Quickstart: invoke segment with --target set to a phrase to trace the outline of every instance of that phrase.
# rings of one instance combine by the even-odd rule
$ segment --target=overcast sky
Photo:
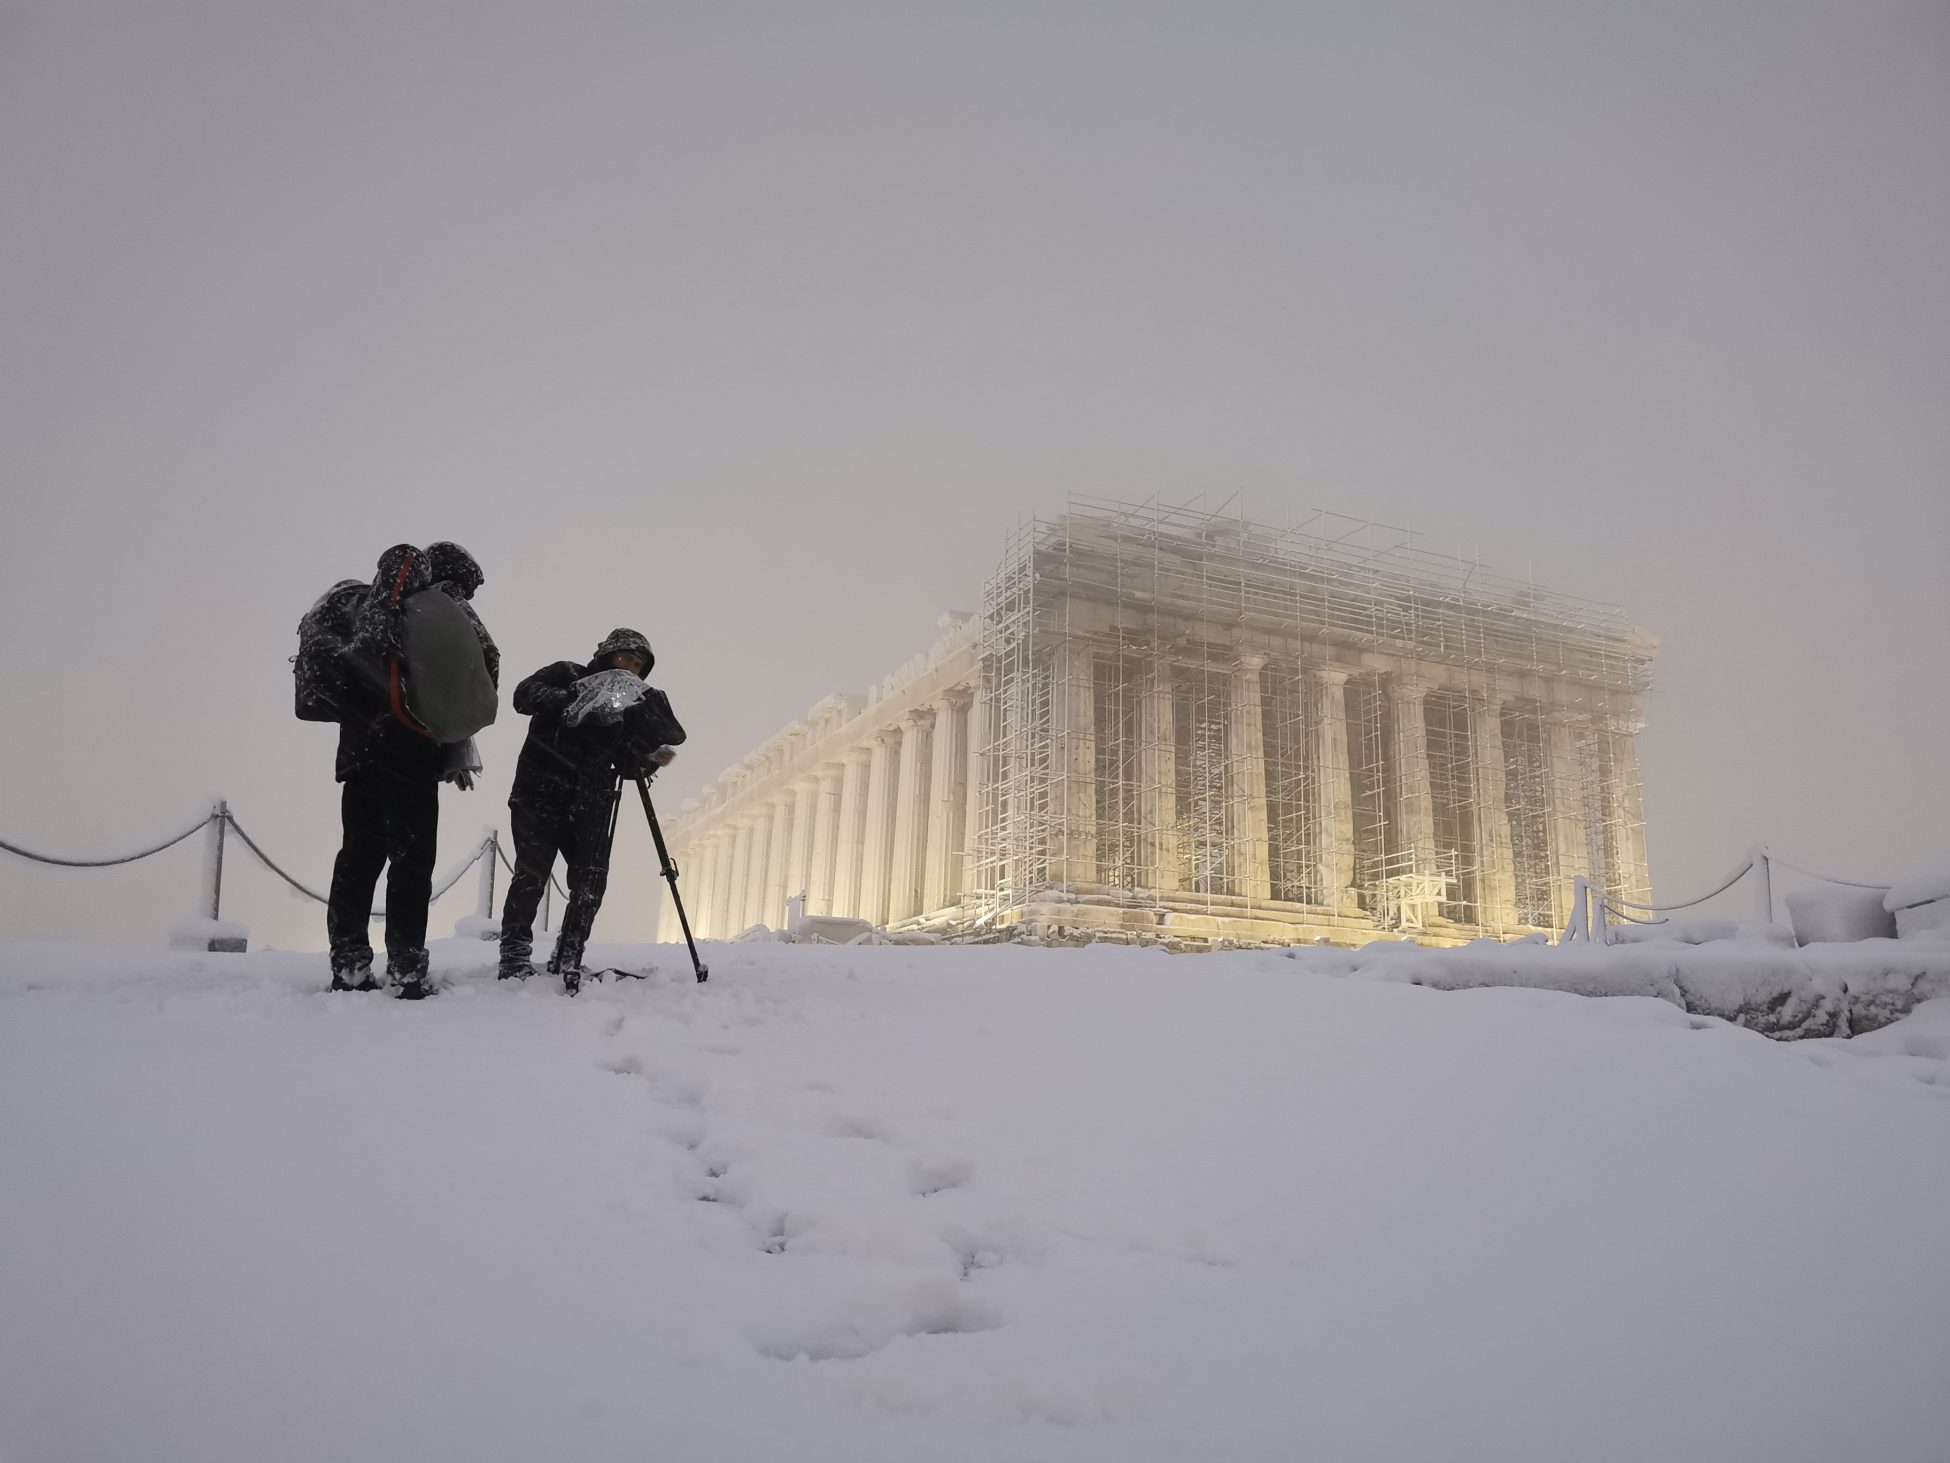
[[[221,792],[275,856],[322,885],[338,840],[331,728],[294,721],[287,658],[310,599],[399,540],[459,539],[487,570],[478,604],[516,678],[627,623],[648,633],[691,744],[658,789],[674,805],[829,690],[858,691],[928,643],[941,610],[974,607],[1011,524],[1077,493],[1242,500],[1268,519],[1311,505],[1395,523],[1556,587],[1625,604],[1663,643],[1642,751],[1655,885],[1672,898],[1710,887],[1752,841],[1847,877],[1886,877],[1950,837],[1950,8],[1941,3],[1289,4],[92,4],[0,2],[0,837],[82,854],[138,843]],[[0,859],[0,933],[150,941],[193,901],[196,859],[187,847],[125,870],[65,874]],[[442,865],[498,823],[524,723],[510,711],[485,736],[486,786],[443,796]],[[258,943],[322,949],[324,919],[239,858],[228,898]],[[647,834],[628,825],[597,939],[649,935],[655,911]],[[459,893],[434,911],[435,934],[467,909]]]

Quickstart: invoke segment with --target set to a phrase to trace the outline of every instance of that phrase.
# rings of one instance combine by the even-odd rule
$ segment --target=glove
[[[471,738],[463,742],[445,746],[442,750],[442,780],[453,784],[463,791],[473,790],[474,774],[481,770],[482,764],[474,742]]]

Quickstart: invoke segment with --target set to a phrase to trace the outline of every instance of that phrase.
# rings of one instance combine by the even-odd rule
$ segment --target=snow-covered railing
[[[1751,874],[1757,921],[1770,925],[1774,918],[1772,869],[1775,864],[1821,883],[1867,890],[1888,891],[1890,884],[1838,879],[1823,875],[1772,855],[1764,845],[1750,848],[1746,861],[1715,889],[1689,900],[1663,905],[1635,902],[1607,892],[1583,874],[1574,875],[1570,913],[1560,942],[1586,941],[1609,944],[1612,924],[1660,925],[1669,922],[1667,916],[1700,905],[1725,893]]]
[[[166,851],[201,831],[205,834],[197,913],[177,929],[201,926],[194,933],[211,950],[241,950],[244,946],[242,927],[223,923],[222,912],[226,834],[233,831],[260,863],[298,894],[322,905],[329,899],[287,872],[251,837],[231,811],[226,799],[218,799],[207,814],[172,836],[130,852],[96,857],[74,857],[42,853],[2,838],[0,849],[33,863],[65,868],[101,868],[133,863]],[[498,830],[489,828],[481,840],[431,891],[428,902],[437,901],[453,888],[471,867],[481,866],[476,913],[477,929],[493,921],[494,869],[497,859],[512,874],[515,867],[502,847]],[[545,890],[541,924],[548,928],[548,893],[566,897],[552,872]],[[383,910],[374,909],[368,918],[383,919]]]

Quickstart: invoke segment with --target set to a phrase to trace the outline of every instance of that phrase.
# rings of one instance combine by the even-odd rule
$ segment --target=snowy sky
[[[0,6],[0,437],[7,508],[0,544],[0,835],[61,852],[112,850],[179,824],[216,791],[302,877],[325,880],[337,839],[330,729],[294,721],[286,656],[310,598],[399,540],[460,539],[487,569],[479,605],[516,677],[628,623],[648,632],[692,747],[661,786],[671,805],[829,690],[858,691],[926,644],[942,609],[973,607],[1010,524],[1071,492],[1229,496],[1272,518],[1313,505],[1401,524],[1561,588],[1623,603],[1664,642],[1644,753],[1652,865],[1664,896],[1710,888],[1752,840],[1847,877],[1886,877],[1941,842],[1950,813],[1950,473],[1950,13],[1937,3],[1522,5],[118,5],[9,0]],[[196,860],[182,850],[130,869],[84,875],[0,865],[0,932],[149,941],[192,901]],[[486,787],[444,797],[442,864],[504,816],[521,723],[511,714],[485,737]],[[239,862],[229,899],[261,943],[319,947],[323,917]],[[652,930],[647,836],[627,832],[599,938]]]

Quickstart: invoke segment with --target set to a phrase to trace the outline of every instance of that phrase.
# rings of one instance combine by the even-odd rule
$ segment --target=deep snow
[[[591,987],[578,999],[490,980],[491,946],[450,941],[435,950],[454,986],[430,1003],[327,993],[321,955],[144,953],[69,945],[0,945],[0,1455],[15,1460],[890,1460],[1875,1460],[1941,1463],[1950,1429],[1950,1002],[1936,1001],[1870,1037],[1779,1043],[1658,1000],[1349,980],[1270,953],[1185,957],[1128,949],[710,947],[712,983],[694,987],[680,949],[598,952],[659,967],[652,981]]]

